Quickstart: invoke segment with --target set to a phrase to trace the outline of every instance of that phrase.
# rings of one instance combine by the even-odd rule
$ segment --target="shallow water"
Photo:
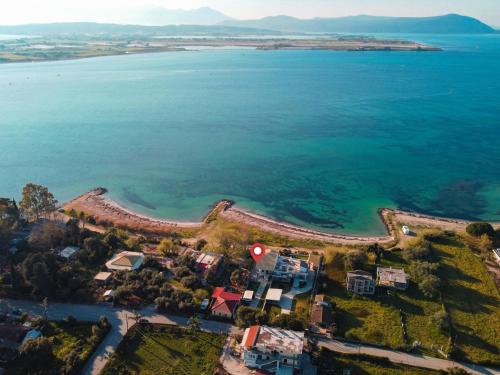
[[[445,48],[444,52],[433,53],[222,50],[195,51],[108,57],[73,61],[0,65],[0,196],[18,196],[27,180],[45,184],[63,201],[99,185],[109,187],[111,196],[132,208],[154,216],[190,220],[201,218],[212,203],[221,198],[234,198],[239,205],[280,220],[325,230],[346,233],[380,234],[384,231],[375,211],[380,207],[397,207],[433,214],[465,218],[500,219],[500,35],[474,36],[410,36]]]

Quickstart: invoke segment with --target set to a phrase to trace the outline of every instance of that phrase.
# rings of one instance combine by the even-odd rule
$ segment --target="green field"
[[[420,292],[417,285],[413,281],[407,291],[401,292],[395,292],[391,295],[383,294],[379,294],[382,301],[395,307],[403,312],[405,319],[407,329],[408,341],[410,345],[416,341],[420,342],[420,347],[426,351],[435,353],[436,349],[440,349],[447,353],[449,349],[449,335],[440,331],[435,325],[430,323],[430,317],[439,311],[443,308],[440,301],[427,298]],[[381,260],[381,265],[387,267],[404,268],[408,273],[408,268],[409,264],[403,259],[400,252],[387,252]]]
[[[440,234],[430,237],[436,259],[439,263],[438,275],[441,280],[442,301],[438,298],[432,299],[424,297],[413,281],[407,291],[389,293],[378,287],[375,297],[366,297],[350,296],[345,289],[345,273],[342,260],[343,254],[337,253],[330,257],[330,261],[327,265],[327,279],[323,281],[326,294],[332,296],[338,311],[338,335],[365,342],[385,345],[395,348],[405,345],[398,311],[403,314],[407,330],[407,340],[406,345],[410,346],[417,342],[424,353],[436,356],[439,349],[446,353],[452,351],[456,358],[476,363],[500,365],[500,356],[498,344],[500,335],[500,296],[492,278],[487,271],[480,257],[475,255],[461,240],[458,236]],[[431,316],[445,308],[450,314],[456,346],[454,350],[451,346],[452,341],[449,333],[443,332],[430,320]],[[401,252],[386,252],[380,261],[381,265],[408,269],[409,265],[403,258]],[[375,275],[377,269],[372,255],[366,269]]]
[[[343,254],[337,252],[333,257],[332,261],[328,262],[326,267],[327,279],[322,281],[325,294],[329,295],[335,303],[337,307],[337,315],[338,335],[343,336],[349,339],[389,346],[396,348],[404,345],[399,313],[395,307],[385,304],[373,297],[366,297],[352,296],[345,290],[345,272],[343,269],[342,258]]]
[[[439,257],[441,266],[439,272],[443,284],[442,289],[443,300],[449,311],[455,332],[458,358],[477,363],[491,363],[500,366],[500,296],[492,278],[486,269],[482,260],[463,244],[458,237],[449,237],[441,236],[438,241],[433,243]]]
[[[220,354],[225,338],[224,336],[203,332],[198,332],[194,336],[189,334],[187,330],[178,327],[158,325],[146,327],[135,327],[131,329],[119,347],[116,353],[103,371],[102,375],[128,374],[183,375],[211,375],[218,364]]]

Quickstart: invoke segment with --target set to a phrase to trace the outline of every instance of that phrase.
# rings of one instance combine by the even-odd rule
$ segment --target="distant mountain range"
[[[131,11],[127,14],[117,14],[115,19],[127,20],[129,24],[83,22],[69,23],[35,24],[12,26],[0,26],[0,34],[21,34],[38,35],[61,34],[94,34],[105,33],[120,34],[207,35],[244,35],[254,34],[309,33],[446,33],[490,33],[499,32],[475,18],[453,14],[433,17],[391,17],[369,16],[365,15],[335,18],[300,19],[287,16],[276,16],[253,20],[236,20],[208,7],[191,10],[170,10],[162,7],[154,8],[149,7]]]
[[[443,15],[445,16],[427,17],[389,17],[369,16],[365,15],[335,18],[300,19],[287,16],[268,17],[255,20],[224,20],[222,25],[270,29],[282,32],[303,33],[397,33],[492,33],[496,31],[489,26],[474,18],[455,14]]]
[[[208,7],[204,7],[190,10],[176,9],[168,9],[164,7],[144,7],[136,9],[117,15],[117,19],[122,23],[156,26],[169,25],[215,25],[226,21],[230,21],[233,19],[218,11]]]
[[[124,37],[122,36],[138,37],[143,36],[147,37],[152,36],[226,36],[247,35],[280,34],[272,30],[258,29],[220,25],[176,25],[156,26],[134,25],[126,25],[106,23],[80,22],[72,22],[70,23],[28,24],[24,25],[4,26],[0,26],[0,34],[11,35],[57,36],[69,36],[73,37],[86,36],[107,38],[111,36]]]

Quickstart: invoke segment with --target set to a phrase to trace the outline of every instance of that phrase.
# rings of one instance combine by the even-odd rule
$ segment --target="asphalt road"
[[[494,374],[500,374],[500,371],[494,369],[472,364],[468,364],[437,358],[421,355],[410,354],[402,352],[384,349],[361,344],[348,343],[346,342],[318,337],[318,346],[323,347],[336,352],[351,354],[367,354],[372,356],[388,358],[391,362],[413,366],[438,370],[446,370],[452,367],[462,367],[470,373],[475,375]]]
[[[108,355],[114,353],[119,344],[130,327],[135,323],[133,318],[137,312],[152,323],[165,324],[187,325],[188,318],[179,316],[158,314],[152,306],[138,310],[133,310],[120,308],[114,308],[109,305],[95,304],[96,305],[50,303],[48,311],[49,320],[62,320],[70,314],[78,320],[83,321],[97,322],[101,316],[106,316],[111,324],[112,329],[88,361],[82,373],[84,375],[98,375],[108,361]],[[472,374],[479,375],[500,375],[499,370],[477,365],[461,363],[443,359],[383,349],[361,344],[355,344],[324,338],[318,336],[318,345],[336,352],[352,354],[360,353],[380,357],[388,358],[391,362],[438,370],[444,370],[454,367],[462,367]],[[19,301],[0,299],[0,311],[11,311],[16,308],[37,315],[43,315],[43,308],[38,304],[32,301]],[[200,320],[202,329],[208,331],[216,333],[236,333],[240,329],[230,324],[216,321]]]

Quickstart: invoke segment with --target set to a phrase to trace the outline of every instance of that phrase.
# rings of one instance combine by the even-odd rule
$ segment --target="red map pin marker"
[[[251,247],[250,252],[250,253],[255,262],[258,263],[262,260],[262,258],[265,254],[266,251],[264,246],[262,244],[256,243]]]

